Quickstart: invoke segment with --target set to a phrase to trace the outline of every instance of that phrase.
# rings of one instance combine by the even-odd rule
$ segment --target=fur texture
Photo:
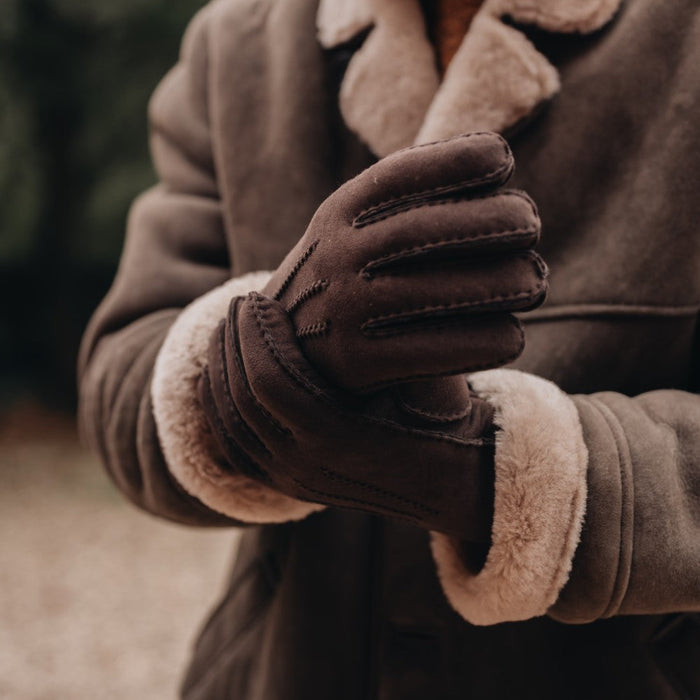
[[[360,49],[351,59],[340,89],[340,108],[346,124],[361,137],[375,154],[384,156],[414,143],[439,84],[439,77],[432,48],[426,38],[421,9],[417,0],[380,0],[381,11],[375,17],[376,26]]]
[[[487,0],[476,16],[441,84],[432,47],[427,38],[423,17],[418,0],[364,0],[353,10],[346,0],[322,0],[317,19],[320,42],[327,48],[335,46],[374,24],[375,28],[351,60],[340,90],[340,108],[346,122],[380,158],[405,146],[449,137],[473,130],[502,131],[530,113],[543,101],[551,98],[559,90],[559,78],[556,70],[521,32],[505,25],[500,19],[505,15],[552,31],[567,32],[589,32],[599,28],[612,18],[622,0]]]
[[[197,398],[196,385],[205,361],[211,332],[225,315],[232,298],[262,288],[269,278],[269,272],[256,272],[231,280],[198,299],[183,310],[169,331],[157,357],[152,384],[154,414],[161,446],[170,471],[185,490],[216,511],[241,521],[253,523],[276,523],[301,519],[324,507],[295,500],[244,476],[228,473],[217,461],[218,451]]]
[[[318,39],[322,46],[336,46],[347,41],[371,25],[373,21],[372,0],[320,0],[317,17]]]
[[[543,100],[551,98],[559,89],[558,73],[545,57],[518,31],[488,15],[478,13],[447,71],[444,80],[430,106],[416,141],[422,143],[445,138],[454,134],[488,130],[500,132],[527,115]]]
[[[472,624],[486,625],[527,619],[544,614],[555,601],[568,578],[583,523],[587,489],[586,475],[588,455],[577,410],[573,402],[553,383],[526,373],[500,369],[474,374],[469,378],[473,388],[495,406],[497,425],[495,507],[491,549],[483,569],[475,576],[464,567],[455,542],[447,536],[433,532],[432,547],[443,589],[455,610]]]

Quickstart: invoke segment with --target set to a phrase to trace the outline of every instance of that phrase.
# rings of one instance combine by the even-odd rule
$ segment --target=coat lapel
[[[476,17],[441,82],[418,0],[321,0],[318,16],[319,40],[324,47],[333,48],[373,25],[371,33],[350,61],[340,89],[340,109],[347,124],[380,158],[404,146],[450,137],[463,132],[483,130],[502,131],[528,115],[543,101],[551,98],[560,88],[558,72],[520,31],[502,22],[504,15],[555,32],[589,32],[597,30],[610,20],[622,0],[486,0]]]

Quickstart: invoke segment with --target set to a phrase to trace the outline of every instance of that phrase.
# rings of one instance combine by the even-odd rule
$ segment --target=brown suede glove
[[[533,308],[542,302],[546,293],[545,264],[531,249],[539,238],[540,224],[534,203],[522,192],[498,190],[513,173],[513,158],[507,143],[497,134],[476,133],[432,144],[405,149],[383,159],[340,188],[320,206],[303,237],[276,271],[262,293],[280,302],[291,317],[300,346],[312,365],[332,383],[354,392],[364,392],[399,381],[458,373],[502,365],[516,358],[523,349],[521,326],[508,312]]]
[[[539,220],[533,203],[522,193],[497,190],[511,174],[514,160],[505,142],[494,134],[476,134],[401,151],[377,163],[334,193],[318,210],[304,235],[262,292],[233,300],[228,315],[211,338],[208,367],[200,382],[200,398],[215,436],[233,468],[296,498],[405,518],[424,527],[475,542],[489,541],[493,491],[493,426],[491,406],[472,395],[464,378],[421,380],[501,365],[515,358],[523,348],[521,326],[509,312],[538,306],[546,294],[546,267],[531,249],[539,236]]]

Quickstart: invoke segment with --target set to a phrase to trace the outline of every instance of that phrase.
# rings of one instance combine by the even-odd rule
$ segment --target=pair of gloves
[[[522,192],[503,189],[513,170],[513,157],[505,141],[495,134],[478,133],[400,151],[382,160],[342,186],[319,207],[306,232],[261,291],[232,299],[228,314],[212,335],[206,367],[198,384],[199,397],[212,430],[231,468],[297,499],[400,518],[470,543],[489,543],[494,489],[494,418],[491,406],[472,392],[463,373],[503,365],[515,359],[523,349],[523,330],[513,313],[541,305],[547,292],[546,267],[534,250],[541,228],[534,203]]]

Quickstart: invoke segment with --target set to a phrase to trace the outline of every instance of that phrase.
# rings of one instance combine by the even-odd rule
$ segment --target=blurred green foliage
[[[146,102],[158,81],[177,58],[178,46],[187,22],[205,0],[114,0],[98,4],[83,0],[0,0],[0,294],[0,403],[28,390],[47,401],[71,406],[75,399],[74,365],[79,339],[88,317],[105,292],[115,272],[123,239],[125,219],[131,200],[156,179],[147,154]]]

